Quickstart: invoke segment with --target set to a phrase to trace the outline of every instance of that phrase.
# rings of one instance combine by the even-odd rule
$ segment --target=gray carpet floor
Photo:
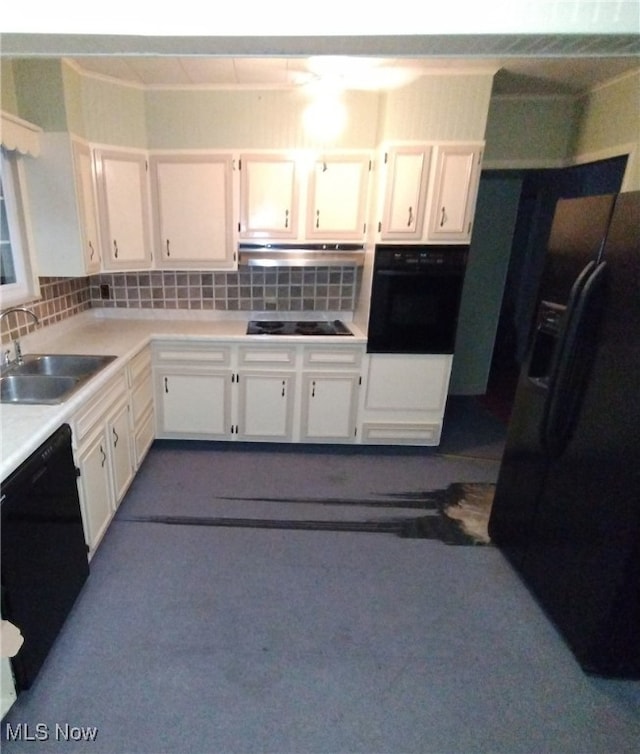
[[[391,533],[316,531],[166,524],[134,519],[154,515],[271,517],[288,516],[337,519],[371,515],[371,501],[394,501],[393,514],[415,515],[415,507],[397,507],[458,482],[493,482],[498,474],[502,428],[459,404],[438,450],[299,447],[157,443],[152,449],[91,564],[91,576],[33,688],[22,694],[3,722],[3,752],[87,751],[114,754],[227,754],[333,752],[455,754],[500,752],[613,754],[636,751],[640,735],[640,683],[586,677],[567,647],[496,548],[451,545],[432,539],[405,539]],[[48,732],[48,741],[8,740],[21,723]],[[65,725],[97,728],[96,740],[71,742],[63,737]]]

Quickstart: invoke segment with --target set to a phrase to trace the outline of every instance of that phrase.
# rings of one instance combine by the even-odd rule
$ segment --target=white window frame
[[[25,181],[21,155],[16,152],[2,148],[0,157],[2,182],[16,282],[0,286],[0,309],[4,309],[31,301],[40,297],[40,290],[31,251],[33,247],[28,224],[28,206],[26,194],[24,190]]]

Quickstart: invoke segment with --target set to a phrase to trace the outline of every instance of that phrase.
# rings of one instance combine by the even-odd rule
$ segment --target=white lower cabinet
[[[156,342],[153,346],[153,363],[158,438],[229,440],[234,441],[439,445],[452,361],[452,355],[365,354],[365,345],[331,344],[327,343],[287,345],[290,341],[280,340],[248,345],[236,343],[222,345],[204,341],[196,343]]]
[[[151,349],[147,346],[131,359],[128,369],[131,402],[131,425],[133,436],[133,451],[134,465],[137,471],[153,442],[155,435],[154,395],[151,362]]]
[[[231,346],[212,343],[157,341],[152,346],[152,356],[156,421],[156,437],[166,439],[229,439],[232,431],[231,406],[232,382],[234,375],[231,369]]]
[[[76,459],[80,470],[79,489],[85,532],[85,536],[90,552],[93,552],[102,538],[114,512],[112,484],[110,477],[106,431],[105,427],[100,427],[97,433],[81,446]]]
[[[79,471],[78,486],[86,540],[91,556],[102,538],[135,473],[130,415],[129,391],[126,372],[124,370],[107,385],[104,390],[77,413],[73,420],[73,432],[76,460]]]
[[[362,442],[376,444],[396,444],[439,445],[452,363],[452,355],[424,355],[370,354],[368,360],[365,394],[362,415]]]
[[[183,367],[175,366],[158,368],[156,372],[156,392],[158,412],[158,435],[162,437],[185,438],[195,438],[204,436],[210,439],[227,439],[231,430],[230,407],[231,371],[210,372],[204,367],[188,365]]]
[[[301,440],[308,442],[354,442],[356,435],[356,417],[358,388],[360,380],[359,375],[337,373],[305,373],[302,391],[302,409]]]
[[[332,346],[328,345],[316,346],[310,345],[304,347],[303,360],[303,379],[301,401],[301,419],[300,440],[307,442],[332,442],[337,443],[354,442],[357,438],[357,418],[359,390],[362,380],[361,375],[364,353],[364,346]]]
[[[238,439],[256,441],[288,441],[292,440],[293,414],[293,399],[295,392],[295,374],[291,372],[250,372],[243,370],[238,373],[238,422],[234,431]]]

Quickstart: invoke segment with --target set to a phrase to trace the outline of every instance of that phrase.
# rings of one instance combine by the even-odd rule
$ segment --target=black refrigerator
[[[489,523],[491,540],[504,553],[565,640],[585,672],[606,676],[640,678],[640,191],[558,201],[550,234],[538,298],[537,317],[520,375]]]

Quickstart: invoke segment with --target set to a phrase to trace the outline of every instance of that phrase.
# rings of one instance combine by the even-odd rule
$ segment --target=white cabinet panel
[[[308,373],[304,375],[303,387],[301,440],[312,442],[352,442],[355,438],[357,398],[359,375],[346,373]]]
[[[236,263],[232,229],[232,162],[230,156],[218,155],[191,156],[187,155],[163,155],[151,157],[152,194],[154,211],[156,256],[161,267],[168,268],[195,267],[201,269],[232,269]]]
[[[73,140],[72,144],[76,181],[76,189],[81,220],[81,230],[83,242],[85,269],[88,274],[99,272],[101,263],[98,215],[96,201],[93,157],[90,147],[83,143]]]
[[[366,397],[366,407],[374,409],[412,410],[437,410],[443,407],[446,395],[451,358],[447,356],[421,355],[372,354],[369,358],[369,368]]]
[[[285,372],[253,372],[241,371],[239,375],[240,400],[239,411],[238,438],[246,440],[260,440],[281,441],[290,440],[292,436],[293,403],[295,384],[295,377],[293,373]]]
[[[435,180],[432,192],[431,209],[428,238],[435,241],[464,241],[470,239],[480,172],[481,151],[477,145],[438,146]]]
[[[108,269],[132,269],[149,267],[151,258],[148,225],[148,195],[146,171],[146,157],[142,154],[99,149],[96,153],[96,162],[102,222],[102,247],[104,266]]]
[[[124,370],[110,381],[99,395],[78,411],[73,420],[73,437],[77,447],[76,459],[80,472],[78,484],[85,531],[91,555],[95,551],[118,505],[122,499],[134,476],[133,437],[130,422],[129,393]]]
[[[111,464],[112,468],[114,489],[114,500],[116,507],[122,499],[134,476],[133,452],[133,446],[129,420],[129,403],[124,403],[112,413],[108,422],[108,441],[110,445]]]
[[[228,438],[230,433],[230,398],[231,372],[209,372],[187,367],[174,369],[162,368],[157,371],[156,394],[160,402],[158,409],[158,436],[192,436],[205,435],[211,437]]]
[[[41,154],[36,158],[24,159],[23,163],[29,206],[30,225],[37,257],[37,271],[39,275],[57,277],[83,276],[100,271],[100,246],[98,229],[96,200],[91,150],[89,146],[74,139],[67,132],[41,133]]]
[[[241,155],[240,190],[240,237],[245,238],[270,238],[292,239],[296,237],[298,232],[298,194],[296,161],[284,155]]]
[[[389,148],[386,154],[386,174],[382,220],[380,224],[380,236],[382,240],[420,240],[423,234],[425,209],[432,148],[426,144],[415,146],[397,146]]]
[[[316,162],[310,174],[308,193],[307,220],[307,237],[323,239],[363,239],[366,228],[366,212],[368,189],[368,180],[370,161],[368,157],[359,156],[329,156]]]
[[[437,445],[440,439],[452,360],[451,355],[428,355],[370,354],[362,416],[362,443]]]
[[[108,444],[106,428],[102,427],[96,435],[79,450],[77,462],[81,473],[79,480],[79,493],[82,509],[86,540],[91,552],[95,550],[105,532],[113,513],[113,496],[108,457]]]

